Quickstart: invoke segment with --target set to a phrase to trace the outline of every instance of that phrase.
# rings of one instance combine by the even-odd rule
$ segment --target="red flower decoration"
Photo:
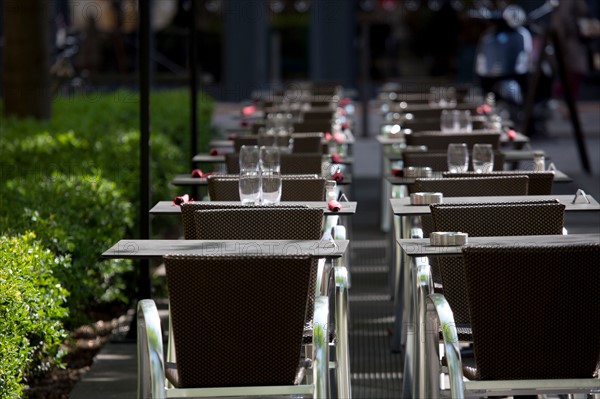
[[[330,211],[336,212],[340,211],[341,207],[341,205],[338,201],[334,200],[330,200],[328,203],[328,207]]]
[[[335,153],[331,155],[331,159],[333,163],[341,163],[342,158],[341,157],[339,154]]]
[[[402,169],[398,168],[392,168],[391,171],[392,175],[396,177],[401,177],[403,176],[403,172]]]
[[[482,104],[484,105],[481,105],[476,108],[476,112],[479,114],[487,114],[491,112],[492,111],[491,106],[487,104]]]
[[[332,175],[332,179],[339,183],[340,182],[342,182],[344,178],[343,174],[341,173],[339,169]]]
[[[189,196],[188,194],[185,194],[181,196],[176,196],[173,201],[175,205],[180,206],[185,203],[194,202],[194,199]]]
[[[212,148],[209,153],[212,157],[213,156],[219,155],[218,150],[214,148]]]
[[[343,133],[339,132],[335,133],[334,133],[333,137],[336,142],[338,143],[342,143],[345,141],[346,137]]]
[[[256,111],[257,107],[255,105],[252,105],[248,106],[244,106],[242,109],[242,113],[244,116],[248,116],[252,114]]]
[[[350,104],[351,102],[350,98],[346,97],[339,100],[339,105],[343,107]]]
[[[516,138],[517,134],[517,132],[513,129],[509,129],[507,132],[508,137],[511,139],[511,140]]]
[[[206,176],[202,171],[203,170],[198,169],[194,169],[191,173],[191,177],[196,178],[202,178]]]
[[[325,140],[330,141],[332,138],[332,136],[330,132],[325,132]]]
[[[341,125],[341,129],[343,130],[347,130],[349,127],[349,123],[347,122],[343,122]]]

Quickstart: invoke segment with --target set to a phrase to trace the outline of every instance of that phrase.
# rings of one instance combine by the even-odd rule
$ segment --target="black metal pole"
[[[196,26],[196,10],[197,0],[191,0],[189,28],[189,57],[190,79],[190,86],[191,108],[190,113],[191,117],[190,124],[190,140],[191,157],[195,156],[197,152],[197,104],[197,49]],[[192,161],[192,168],[194,167],[194,163]]]
[[[564,56],[564,49],[562,41],[556,31],[552,30],[551,35],[555,50],[559,76],[563,86],[563,96],[568,107],[578,149],[583,168],[587,174],[591,174],[591,169],[586,147],[585,140],[579,118],[574,96],[571,90],[571,86],[567,74],[567,68]]]
[[[140,217],[140,239],[150,239],[150,224],[149,213],[151,197],[150,186],[150,76],[150,47],[151,38],[150,15],[151,1],[139,1],[139,8],[140,17],[139,32],[139,76],[140,98],[140,208],[139,219]],[[150,298],[151,294],[151,287],[149,265],[149,260],[142,260],[140,264],[138,278],[138,299],[143,299]]]

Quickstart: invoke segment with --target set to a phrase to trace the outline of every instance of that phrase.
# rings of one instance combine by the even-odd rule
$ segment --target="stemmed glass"
[[[252,146],[244,145],[240,148],[239,157],[240,172],[239,175],[239,193],[242,204],[254,204],[260,202],[261,180],[259,160],[259,146]]]
[[[466,172],[468,169],[468,163],[469,157],[467,145],[464,143],[452,143],[448,145],[447,156],[448,170],[452,173]]]

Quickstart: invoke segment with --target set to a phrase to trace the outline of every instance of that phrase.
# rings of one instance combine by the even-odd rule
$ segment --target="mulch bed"
[[[122,304],[110,304],[91,312],[91,319],[96,321],[90,324],[81,326],[72,331],[61,347],[67,352],[63,358],[64,368],[54,368],[42,376],[36,377],[29,382],[29,387],[26,391],[27,397],[31,399],[68,399],[74,386],[90,368],[96,355],[113,334],[127,324],[127,307]]]

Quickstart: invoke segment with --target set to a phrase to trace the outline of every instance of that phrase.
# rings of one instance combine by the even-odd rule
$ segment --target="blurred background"
[[[474,16],[473,11],[481,8],[498,9],[516,2],[528,12],[543,4],[543,0],[196,0],[149,0],[152,5],[152,58],[153,81],[156,85],[174,86],[187,84],[190,70],[190,32],[194,32],[200,86],[217,100],[236,101],[251,97],[251,90],[303,80],[338,81],[346,87],[358,89],[370,98],[384,81],[434,77],[457,83],[477,83],[474,66],[477,44],[490,22]],[[26,23],[10,29],[43,30],[46,23],[50,30],[46,40],[53,85],[59,85],[64,92],[102,87],[134,86],[137,80],[138,17],[137,0],[52,0],[38,4],[45,12],[44,18],[25,17]],[[587,68],[579,99],[597,98],[600,78],[600,48],[596,39],[585,42]],[[24,4],[32,1],[0,0],[0,33],[12,26],[1,14],[26,12]],[[536,21],[536,29],[532,29],[534,52],[538,52],[544,30],[550,23],[550,15]],[[598,0],[567,0],[585,3],[587,17],[598,18],[600,9]],[[568,14],[566,23],[575,25],[582,15]],[[0,40],[0,61],[3,57],[5,40]],[[29,35],[31,41],[40,35]]]

